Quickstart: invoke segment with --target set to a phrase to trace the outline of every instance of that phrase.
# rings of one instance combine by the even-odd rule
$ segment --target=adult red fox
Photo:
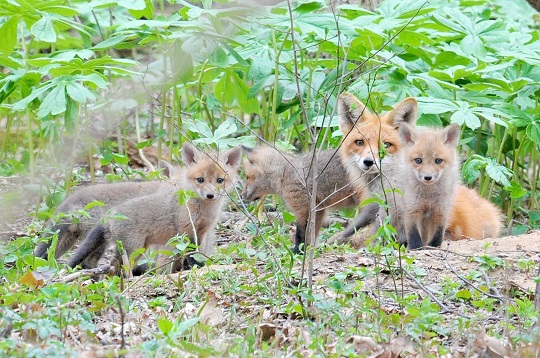
[[[301,156],[293,156],[283,153],[277,149],[269,146],[260,146],[253,149],[244,148],[247,158],[244,162],[244,168],[246,175],[246,182],[242,194],[242,198],[249,201],[253,201],[270,194],[275,194],[281,197],[296,217],[296,226],[295,243],[292,249],[293,253],[299,253],[305,243],[305,237],[310,209],[310,194],[312,190],[309,184],[309,171],[312,165],[312,154]],[[333,209],[357,206],[361,200],[362,190],[355,192],[355,185],[351,185],[336,150],[325,150],[318,153],[317,170],[318,168],[317,182],[315,228],[315,236],[317,236],[327,209]]]
[[[64,215],[54,225],[51,221],[47,224],[50,232],[58,231],[58,239],[54,258],[59,258],[79,240],[84,238],[90,229],[97,224],[102,216],[111,208],[129,199],[154,193],[161,187],[168,184],[158,181],[144,181],[142,182],[129,182],[98,184],[90,185],[79,188],[69,195],[54,211],[57,216]],[[51,238],[49,234],[37,246],[34,252],[35,257],[46,258],[51,244]],[[163,175],[169,178],[174,175],[175,168],[168,163],[162,161],[159,166],[164,169]],[[83,209],[95,201],[100,202],[105,205],[96,205],[86,210]]]
[[[350,93],[343,93],[340,97],[338,103],[339,123],[343,138],[340,151],[341,157],[351,181],[364,185],[357,177],[363,177],[368,184],[371,192],[383,193],[383,187],[390,187],[390,181],[387,176],[400,175],[393,173],[395,164],[393,156],[397,155],[403,146],[399,137],[398,128],[404,123],[414,126],[416,122],[417,112],[417,102],[412,98],[408,98],[400,102],[390,112],[380,115],[370,112],[364,104]],[[477,195],[475,191],[459,185],[456,192],[456,196],[448,224],[448,239],[455,239],[467,237],[478,239],[486,237],[496,237],[500,235],[500,212],[491,202]],[[333,237],[334,241],[343,242],[353,235],[356,231],[373,222],[379,211],[378,205],[372,203],[363,208],[352,224],[341,233]],[[481,212],[472,208],[482,208]]]
[[[204,247],[208,238],[212,236],[220,216],[224,199],[233,188],[241,159],[242,151],[240,147],[229,150],[219,157],[205,154],[187,142],[182,146],[182,157],[185,167],[180,172],[173,183],[162,188],[153,194],[128,200],[114,208],[113,214],[125,215],[125,220],[105,219],[103,224],[95,226],[89,233],[70,259],[68,265],[75,268],[90,255],[98,257],[102,255],[109,243],[115,243],[120,240],[129,257],[138,248],[147,248],[151,245],[165,245],[169,239],[178,234],[185,235],[197,246]],[[196,193],[196,198],[190,198],[180,205],[177,193],[179,191]],[[178,270],[183,265],[190,266],[196,262],[191,257],[184,263],[180,259],[172,270]],[[120,252],[116,253],[117,264],[121,263]]]

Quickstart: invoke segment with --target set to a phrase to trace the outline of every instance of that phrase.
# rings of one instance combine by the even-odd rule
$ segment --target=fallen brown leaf
[[[212,326],[216,326],[222,323],[224,319],[222,309],[218,306],[217,297],[213,291],[208,291],[207,295],[207,299],[205,304],[200,313],[200,321],[205,324]]]

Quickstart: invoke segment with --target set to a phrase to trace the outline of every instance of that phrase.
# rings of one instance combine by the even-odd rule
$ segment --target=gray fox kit
[[[191,241],[199,246],[204,246],[208,236],[212,236],[220,216],[224,199],[233,188],[236,180],[236,173],[241,160],[242,152],[240,146],[224,153],[219,158],[205,154],[187,142],[182,146],[182,158],[185,166],[175,178],[175,182],[164,187],[153,194],[128,200],[114,208],[113,213],[125,215],[126,220],[105,219],[104,223],[93,228],[70,259],[68,265],[75,268],[90,255],[101,256],[108,244],[121,240],[128,255],[140,248],[146,248],[150,245],[166,245],[169,239],[178,234],[186,234]],[[176,194],[178,190],[195,192],[197,196],[180,205]],[[191,258],[186,263],[190,265],[195,262]],[[118,251],[116,258],[121,263]],[[184,264],[179,260],[178,265]]]
[[[55,210],[55,214],[66,213],[67,217],[61,218],[57,224],[48,223],[49,231],[53,232],[58,231],[58,240],[55,255],[55,259],[61,256],[79,240],[84,238],[90,229],[98,223],[100,218],[111,208],[129,199],[154,193],[165,184],[159,181],[144,181],[142,182],[125,182],[117,183],[95,184],[82,187],[76,190],[67,197]],[[50,235],[44,238],[46,241],[39,242],[34,252],[35,257],[46,258],[51,244]],[[97,205],[87,210],[89,217],[81,217],[76,219],[71,217],[81,210],[94,201],[104,202],[105,206],[101,206]],[[164,169],[163,175],[169,177],[174,174],[175,169],[169,163],[162,161],[159,166]]]
[[[295,253],[300,253],[302,244],[304,246],[309,213],[309,200],[307,180],[312,158],[311,154],[303,156],[293,156],[285,154],[270,146],[260,146],[253,149],[244,148],[247,158],[244,165],[247,180],[242,194],[242,198],[249,201],[256,200],[266,195],[275,194],[281,197],[296,217],[296,230],[294,246],[291,250]],[[357,191],[345,174],[345,170],[337,155],[336,150],[326,150],[319,153],[317,166],[318,170],[317,181],[315,231],[315,236],[317,236],[327,209],[333,209],[358,206],[363,191]]]

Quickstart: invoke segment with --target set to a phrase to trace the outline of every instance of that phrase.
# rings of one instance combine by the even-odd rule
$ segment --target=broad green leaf
[[[293,10],[301,14],[306,13],[310,13],[319,9],[323,7],[323,3],[315,1],[310,1],[312,2],[307,2],[301,4],[295,8]]]
[[[42,18],[33,24],[30,30],[33,35],[40,41],[49,42],[53,43],[56,42],[57,36],[51,18],[47,16],[43,16]]]
[[[49,92],[43,100],[39,108],[38,115],[39,118],[42,118],[49,114],[56,115],[65,112],[67,103],[66,96],[66,83],[57,83],[55,87]]]
[[[526,130],[527,137],[533,142],[537,144],[540,148],[540,122],[536,121],[533,122],[527,125]]]
[[[214,94],[217,99],[222,103],[228,105],[232,104],[234,100],[234,95],[235,91],[233,87],[234,83],[229,75],[227,70],[214,86]]]
[[[95,96],[89,89],[78,83],[74,82],[71,82],[66,84],[66,90],[69,96],[70,97],[74,100],[80,103],[86,103],[87,99],[94,100],[95,100]]]
[[[234,120],[225,120],[215,131],[213,137],[217,140],[221,139],[227,136],[236,132],[237,131],[237,127]]]
[[[487,162],[486,168],[486,174],[491,178],[504,187],[510,186],[509,178],[511,178],[513,174],[511,170],[502,165],[498,164],[495,160],[490,158],[486,158]]]
[[[128,164],[129,160],[129,157],[123,154],[116,153],[112,153],[112,155],[115,161],[119,164],[123,165]]]
[[[190,121],[186,121],[184,124],[186,128],[187,129],[192,132],[200,134],[202,137],[209,138],[213,137],[213,135],[212,131],[206,122],[202,121],[196,121],[194,122]]]
[[[170,333],[174,325],[173,324],[170,320],[163,316],[162,316],[157,319],[157,326],[161,332],[167,335]]]
[[[460,126],[464,124],[471,129],[478,129],[481,125],[481,121],[472,111],[460,109],[452,114],[450,118],[451,123],[456,123],[460,125]]]
[[[422,113],[433,114],[440,114],[448,112],[452,112],[458,110],[460,107],[455,103],[449,100],[430,97],[418,97],[417,100],[421,109]]]
[[[19,18],[15,17],[7,19],[0,28],[0,53],[2,53],[6,56],[12,53],[17,43],[17,27],[19,23]]]
[[[469,290],[465,289],[463,289],[456,292],[456,298],[460,298],[462,299],[469,300],[472,296]]]
[[[512,199],[518,199],[522,197],[527,194],[527,190],[521,186],[518,182],[512,180],[509,186],[504,188],[506,189],[505,190],[510,192],[510,195]]]
[[[175,331],[176,334],[181,334],[185,331],[189,329],[199,322],[199,317],[195,317],[181,322],[176,326]]]

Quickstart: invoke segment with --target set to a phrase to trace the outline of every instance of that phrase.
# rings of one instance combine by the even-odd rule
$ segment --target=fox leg
[[[414,223],[410,229],[411,230],[407,230],[407,248],[408,250],[412,250],[420,248],[424,246],[420,232],[416,223],[415,224]]]
[[[61,256],[72,247],[75,242],[80,234],[80,229],[79,224],[64,223],[62,224],[58,224],[51,227],[50,230],[52,232],[58,231],[58,239],[56,248],[55,253],[55,259]],[[34,256],[46,259],[48,255],[48,250],[52,244],[52,240],[51,235],[48,235],[44,238],[46,241],[39,242],[34,252]]]
[[[305,248],[307,246],[306,237],[307,228],[308,224],[307,219],[308,218],[306,215],[306,219],[301,221],[297,220],[296,225],[295,244],[291,251],[295,254],[301,253]],[[315,238],[317,239],[323,220],[325,216],[325,210],[321,210],[319,211],[315,211]]]
[[[440,247],[442,243],[444,234],[445,233],[445,229],[443,226],[439,226],[436,230],[433,237],[429,243],[429,246],[436,247]]]
[[[88,234],[85,239],[80,245],[68,262],[68,266],[72,268],[80,264],[88,258],[89,256],[93,258],[97,257],[101,257],[106,249],[107,245],[107,230],[103,225],[98,225],[91,230]]]
[[[351,236],[360,229],[374,222],[379,211],[379,205],[376,203],[371,203],[364,207],[363,207],[358,216],[354,219],[353,223],[346,228],[341,235],[341,238],[347,238]]]

